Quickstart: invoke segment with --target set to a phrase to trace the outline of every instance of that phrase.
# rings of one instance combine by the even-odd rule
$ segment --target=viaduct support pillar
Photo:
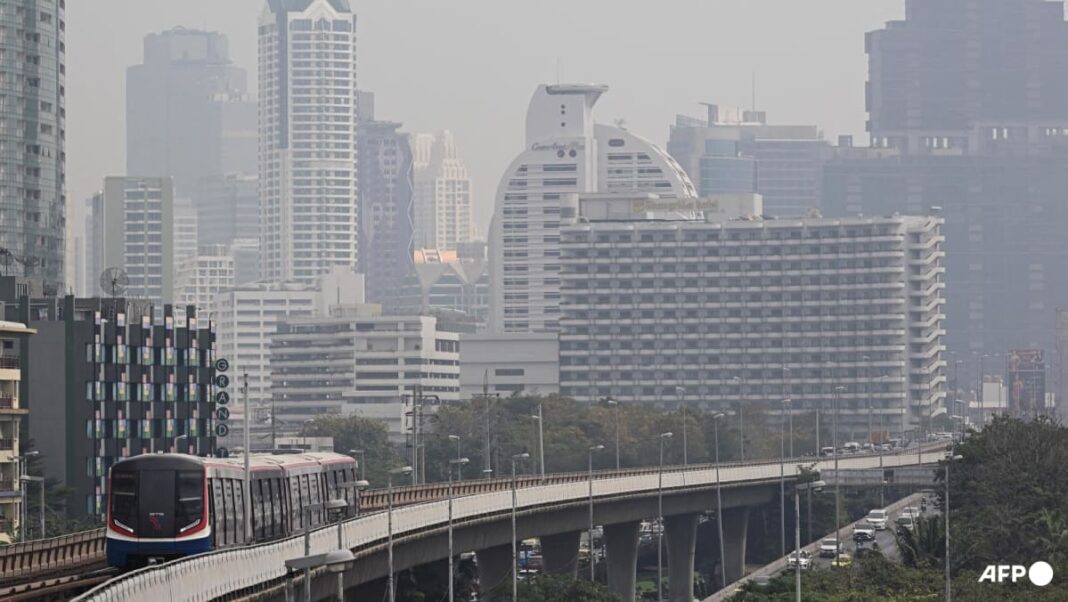
[[[578,560],[578,552],[581,535],[581,531],[575,531],[553,535],[540,537],[541,550],[543,562],[543,570],[549,575],[565,575],[573,578],[577,578]]]
[[[481,593],[483,598],[492,599],[491,592],[509,592],[510,597],[511,577],[513,568],[512,563],[512,552],[510,543],[503,545],[476,551],[477,558]]]
[[[749,518],[749,507],[740,507],[738,508],[728,508],[723,510],[723,523],[724,553],[727,558],[721,559],[721,568],[723,572],[724,581],[723,586],[732,583],[744,575],[746,553],[747,533]]]
[[[695,548],[698,518],[696,514],[665,517],[664,523],[665,533],[667,540],[669,591],[669,601],[674,602],[692,602],[694,598],[693,593]]]
[[[610,591],[620,598],[621,602],[635,602],[635,591],[637,558],[640,527],[639,521],[604,526],[604,540],[607,557],[607,585]]]

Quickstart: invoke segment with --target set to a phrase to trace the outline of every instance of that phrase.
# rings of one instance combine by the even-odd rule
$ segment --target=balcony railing
[[[0,439],[0,450],[13,450],[15,446],[15,439]]]
[[[10,355],[0,355],[0,369],[20,369],[20,359],[18,356]]]
[[[14,397],[6,397],[0,396],[0,409],[14,409],[16,406]]]
[[[16,490],[16,480],[0,480],[0,492],[11,492]]]

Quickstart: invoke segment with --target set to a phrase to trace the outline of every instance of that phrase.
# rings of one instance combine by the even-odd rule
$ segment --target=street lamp
[[[785,494],[785,467],[786,447],[785,443],[786,437],[785,433],[786,429],[786,413],[787,407],[791,405],[791,400],[788,398],[782,400],[781,407],[781,420],[780,463],[780,494],[781,516],[781,524],[780,528],[781,536],[781,545],[782,555],[785,555]],[[791,427],[791,449],[793,435]],[[791,413],[791,423],[792,421],[792,411]]]
[[[727,583],[723,537],[723,526],[722,522],[723,512],[719,454],[718,427],[719,421],[725,417],[724,413],[720,412],[713,415],[715,458],[716,471],[717,519],[717,528],[719,543],[720,565],[720,570],[722,583],[720,587],[726,587]]]
[[[326,502],[326,508],[329,513],[335,513],[337,517],[337,543],[339,551],[348,552],[349,558],[352,558],[351,550],[347,550],[343,543],[343,524],[348,503],[345,499],[331,499]],[[344,584],[343,573],[344,567],[342,563],[337,571],[337,594],[338,602],[344,602]],[[339,488],[351,488],[355,490],[359,487],[359,482],[341,484]],[[330,571],[334,572],[333,566]]]
[[[659,435],[659,455],[658,488],[657,494],[658,504],[657,554],[658,563],[657,566],[657,586],[658,602],[663,602],[662,563],[662,541],[664,526],[662,489],[662,485],[664,458],[664,449],[665,441],[674,435],[670,432],[664,432]]]
[[[595,567],[596,557],[594,553],[594,516],[593,493],[593,457],[594,453],[604,450],[604,445],[599,444],[588,448],[588,496],[589,518],[589,533],[588,533],[590,556],[590,579],[591,583],[595,581]]]
[[[951,582],[950,525],[949,521],[950,517],[950,465],[953,461],[957,461],[963,459],[962,455],[950,453],[946,457],[944,462],[945,476],[945,504],[943,509],[945,532],[945,598],[946,602],[951,602],[952,591]]]
[[[531,415],[531,419],[536,421],[538,430],[538,439],[537,441],[538,453],[539,478],[544,482],[545,472],[544,437],[543,438],[544,430],[542,405],[539,401],[536,415]]]
[[[26,525],[28,518],[28,507],[27,492],[25,487],[20,486],[20,493],[21,499],[19,521],[19,528],[23,535],[22,537],[25,541]],[[21,462],[18,463],[18,473],[17,480],[21,482],[23,476],[28,474],[28,466],[29,458],[39,456],[40,452],[36,450],[26,452],[21,457]]]
[[[615,467],[617,471],[620,470],[620,431],[619,408],[619,402],[611,398],[607,398],[605,401],[608,406],[614,408],[615,436]]]
[[[338,574],[339,588],[343,588],[343,573],[347,565],[354,561],[354,556],[350,550],[339,549],[328,552],[324,554],[308,555],[298,558],[284,561],[286,568],[290,570],[301,570],[308,576],[312,568],[326,567],[330,572]],[[338,589],[338,600],[343,602],[343,589]],[[309,586],[306,586],[306,601],[310,602],[310,596],[307,592]]]
[[[731,379],[731,381],[739,386],[739,410],[738,414],[739,420],[739,445],[740,461],[745,462],[744,451],[744,400],[742,399],[744,396],[744,390],[742,389],[743,381],[741,377],[736,376]]]
[[[449,602],[453,602],[454,598],[454,583],[455,579],[454,570],[453,531],[453,467],[456,467],[458,473],[462,472],[462,466],[469,462],[469,458],[460,457],[449,461],[448,490],[448,545],[449,549],[448,564],[449,586],[448,590],[449,596]]]
[[[516,523],[517,509],[516,474],[516,469],[517,461],[531,458],[528,452],[511,455],[511,490],[512,494],[511,525],[512,563],[512,598],[513,602],[517,602],[518,598],[518,560]]]
[[[821,480],[816,481],[807,483],[800,483],[795,486],[795,583],[795,602],[801,602],[801,568],[800,553],[801,549],[800,536],[800,518],[799,505],[800,491],[805,490],[809,491],[809,497],[811,497],[811,490],[820,491],[826,484]]]
[[[360,470],[360,480],[366,480],[366,474],[364,458],[365,458],[365,449],[351,449],[347,452],[349,456],[357,456]]]
[[[46,534],[45,501],[45,481],[44,477],[26,475],[22,475],[19,480],[23,483],[24,490],[23,495],[25,498],[25,484],[29,482],[36,482],[39,484],[40,499],[39,505],[40,525],[40,538],[45,540]],[[26,519],[30,517],[27,509],[26,514]]]
[[[683,466],[688,465],[688,450],[687,433],[688,429],[687,421],[688,421],[686,400],[685,399],[686,391],[685,387],[677,386],[674,389],[678,398],[682,419],[682,450]]]
[[[840,537],[840,483],[841,479],[839,471],[839,456],[837,442],[839,415],[839,409],[841,393],[847,389],[843,386],[834,387],[833,430],[832,438],[835,479],[835,521],[836,559],[841,548]]]
[[[393,535],[392,523],[393,515],[393,492],[392,479],[394,475],[405,476],[412,474],[414,469],[410,466],[406,466],[390,470],[387,474],[387,497],[388,501],[387,512],[387,521],[388,543],[387,547],[388,567],[388,588],[389,602],[396,602],[396,596],[394,578]]]
[[[455,442],[456,446],[456,458],[457,460],[461,459],[461,437],[457,435],[451,434],[447,436],[448,440]],[[457,477],[457,481],[462,481],[462,466],[468,462],[457,463],[458,472]]]

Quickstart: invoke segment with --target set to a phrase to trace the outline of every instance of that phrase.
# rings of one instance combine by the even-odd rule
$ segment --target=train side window
[[[304,513],[300,510],[304,504],[304,499],[302,499],[301,477],[297,475],[290,478],[291,487],[290,506],[290,512],[293,518],[293,522],[297,529],[303,529],[305,520]]]
[[[203,519],[204,509],[204,475],[202,470],[185,470],[177,472],[177,508],[175,524],[179,535],[200,525]]]
[[[226,545],[236,542],[236,522],[233,486],[233,479],[227,478],[224,484],[224,513],[226,517],[225,540]]]
[[[247,535],[245,532],[245,510],[246,506],[245,501],[245,495],[246,493],[243,480],[233,480],[234,500],[235,528],[235,543],[244,543],[247,539]]]
[[[283,478],[272,479],[272,488],[274,511],[276,518],[276,535],[283,536],[289,532],[289,528],[288,515],[286,509],[286,497],[282,494]]]
[[[215,478],[211,480],[212,495],[212,516],[213,534],[214,540],[217,545],[222,545],[225,541],[225,531],[226,525],[225,508],[223,492],[223,479],[219,478]]]

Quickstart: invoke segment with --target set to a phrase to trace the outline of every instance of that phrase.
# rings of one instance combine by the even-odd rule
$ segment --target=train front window
[[[178,471],[177,476],[177,503],[175,523],[179,534],[183,533],[200,525],[203,517],[204,507],[204,474],[199,471]]]
[[[112,492],[112,499],[111,516],[115,523],[120,527],[132,532],[136,532],[137,520],[137,501],[136,497],[138,487],[137,473],[131,472],[113,471],[111,480]]]

